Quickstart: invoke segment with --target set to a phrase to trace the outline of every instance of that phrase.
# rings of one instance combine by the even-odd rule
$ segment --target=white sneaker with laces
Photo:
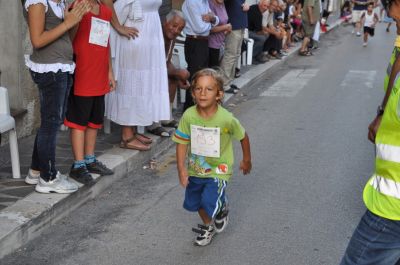
[[[215,234],[215,230],[213,225],[211,224],[209,225],[198,225],[199,229],[197,229],[193,228],[192,230],[197,233],[199,233],[199,234],[195,239],[194,244],[198,246],[205,246],[210,244],[212,239]]]
[[[38,183],[40,175],[40,172],[36,174],[31,170],[33,169],[29,169],[28,173],[25,179],[25,183],[31,185],[36,185]]]
[[[63,175],[59,172],[57,172],[56,178],[47,182],[45,181],[40,177],[38,182],[35,188],[36,191],[40,193],[72,193],[78,190],[78,186],[76,183],[72,182],[64,175]]]
[[[358,37],[362,35],[360,34],[362,33],[358,32],[356,34]]]

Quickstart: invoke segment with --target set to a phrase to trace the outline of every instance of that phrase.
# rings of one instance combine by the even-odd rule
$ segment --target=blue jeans
[[[344,256],[340,264],[343,265],[368,265],[366,264],[375,265],[394,265],[400,259],[400,221],[394,221],[380,217],[367,210],[354,232],[347,248]]]
[[[39,91],[40,109],[41,123],[35,139],[34,147],[32,156],[31,169],[40,171],[41,178],[46,181],[54,179],[57,173],[55,166],[55,154],[57,134],[60,126],[64,121],[68,97],[72,83],[72,76],[68,73],[59,71],[56,73],[52,72],[44,73],[31,72],[32,80],[37,84]]]
[[[263,52],[265,43],[268,38],[268,36],[264,35],[260,35],[252,31],[249,31],[249,38],[253,39],[254,40],[253,53],[253,58],[255,58],[261,54]]]

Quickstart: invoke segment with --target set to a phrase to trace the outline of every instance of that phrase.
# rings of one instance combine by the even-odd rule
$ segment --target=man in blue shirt
[[[188,65],[188,70],[191,77],[198,71],[204,68],[208,67],[209,50],[208,47],[208,38],[211,28],[219,23],[218,17],[213,14],[209,7],[208,0],[185,0],[182,6],[182,10],[186,23],[185,27],[183,31],[186,35],[185,46],[185,59]],[[190,91],[187,91],[184,107],[185,110],[194,104]]]
[[[232,87],[225,92],[235,92],[236,87],[231,84],[235,76],[235,67],[240,56],[241,52],[241,48],[243,39],[244,31],[248,24],[247,19],[247,12],[249,9],[249,5],[245,4],[245,0],[225,0],[225,7],[229,18],[228,23],[232,24],[232,32],[226,36],[225,41],[224,57],[221,62],[221,70],[223,74],[224,82],[224,87],[228,89],[230,84]]]

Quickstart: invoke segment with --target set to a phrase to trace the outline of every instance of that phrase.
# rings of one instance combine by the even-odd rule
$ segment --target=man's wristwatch
[[[377,109],[377,116],[382,116],[384,113],[384,109],[380,104]]]

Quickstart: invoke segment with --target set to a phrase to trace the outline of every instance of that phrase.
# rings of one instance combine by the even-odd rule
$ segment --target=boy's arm
[[[374,14],[374,26],[378,23],[379,19],[377,14],[375,12]]]
[[[109,71],[108,75],[110,88],[110,91],[114,91],[116,87],[116,83],[113,71],[111,55],[110,45],[108,49],[109,53]]]
[[[396,77],[400,70],[400,55],[395,61],[393,64],[391,73],[390,74],[387,90],[383,99],[381,106],[383,110],[384,110],[392,90],[393,85]],[[375,118],[368,127],[368,139],[373,143],[375,143],[375,140],[376,134],[379,128],[381,120],[383,115],[377,115]]]
[[[244,137],[241,141],[240,140],[242,149],[243,157],[242,161],[240,163],[240,170],[242,170],[243,174],[249,174],[252,168],[251,157],[250,142],[247,134],[246,132]]]
[[[176,146],[176,152],[177,166],[179,177],[179,179],[181,186],[185,188],[188,184],[188,174],[187,169],[185,163],[187,151],[187,145],[185,144],[181,144],[177,143]]]

